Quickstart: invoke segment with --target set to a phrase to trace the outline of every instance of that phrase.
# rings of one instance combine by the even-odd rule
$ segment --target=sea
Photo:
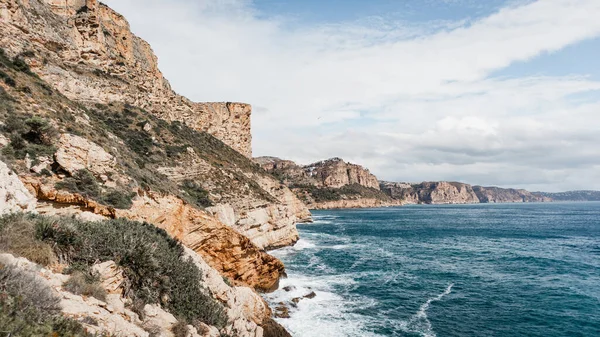
[[[528,204],[420,205],[391,208],[313,211],[315,223],[298,225],[301,238],[297,245],[271,252],[285,263],[288,277],[282,280],[280,289],[266,296],[273,308],[285,304],[290,310],[290,318],[276,319],[296,337],[389,336],[415,337],[478,336],[600,337],[600,203],[533,203]],[[313,292],[316,296],[312,298],[303,298]]]

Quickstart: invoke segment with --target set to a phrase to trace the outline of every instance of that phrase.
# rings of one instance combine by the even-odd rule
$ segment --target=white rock
[[[36,207],[37,201],[25,187],[16,174],[11,170],[10,170],[6,164],[0,161],[0,215],[8,213],[23,211],[28,212],[34,211]]]
[[[84,138],[78,136],[67,134],[62,134],[58,143],[58,150],[55,155],[56,162],[66,171],[72,174],[81,169],[87,169],[98,176],[105,175],[114,172],[113,168],[116,164],[116,159],[102,148],[96,144],[91,142]]]

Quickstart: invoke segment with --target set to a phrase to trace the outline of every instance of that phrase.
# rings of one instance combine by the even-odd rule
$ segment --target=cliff
[[[506,189],[495,187],[488,187],[474,186],[474,190],[478,197],[481,203],[504,203],[527,202],[548,202],[553,200],[552,198],[536,195],[528,191],[521,189]]]
[[[269,307],[254,311],[258,296],[254,291],[272,291],[286,272],[282,263],[265,250],[292,244],[299,239],[295,224],[300,221],[310,221],[310,212],[294,193],[250,160],[250,105],[238,103],[194,103],[174,93],[158,69],[156,59],[147,43],[132,34],[124,18],[97,1],[0,0],[0,197],[7,201],[0,211],[32,211],[46,215],[96,221],[116,221],[123,219],[148,223],[184,244],[195,261],[202,260],[204,271],[227,281],[230,291],[219,285],[204,284],[218,300],[227,303],[237,316],[229,316],[229,328],[219,331],[239,336],[262,336],[280,328],[271,320]],[[223,292],[245,293],[244,298],[228,298]]]
[[[554,201],[573,201],[577,202],[586,201],[600,201],[600,191],[584,190],[578,191],[572,191],[552,193],[546,192],[533,192],[534,195],[545,198],[550,199]]]
[[[495,187],[490,187],[472,186],[468,184],[456,182],[424,182],[419,184],[415,184],[388,182],[381,182],[381,190],[394,199],[410,204],[459,204],[482,203],[500,203],[523,202],[548,202],[552,199],[536,195],[525,190],[510,189],[506,189]]]
[[[247,157],[251,157],[250,105],[239,103],[195,103],[175,93],[158,68],[157,58],[148,43],[131,33],[129,25],[124,17],[96,0],[34,0],[30,1],[12,0],[1,0],[0,5],[0,45],[11,55],[23,55],[33,71],[53,87],[72,100],[96,103],[124,102],[144,109],[166,120],[183,122],[196,130],[208,132]]]
[[[276,248],[294,243],[298,239],[295,222],[310,221],[308,209],[287,189],[251,162],[250,106],[242,103],[194,103],[176,94],[158,69],[156,57],[147,43],[130,32],[128,23],[123,17],[106,6],[93,0],[41,1],[0,0],[0,47],[4,48],[5,60],[9,66],[5,76],[14,80],[24,76],[23,72],[8,74],[13,67],[12,60],[27,68],[26,74],[37,78],[24,78],[14,87],[5,84],[4,89],[17,102],[13,104],[26,120],[27,111],[40,110],[35,113],[50,119],[63,118],[60,122],[66,132],[82,121],[102,119],[103,125],[92,125],[90,134],[100,135],[107,131],[132,145],[140,158],[136,164],[140,164],[181,186],[192,183],[208,193],[207,211],[250,239],[260,248]],[[98,136],[94,143],[107,147],[111,142]],[[61,114],[82,119],[68,121]],[[112,157],[119,158],[123,155],[114,153]],[[49,97],[54,92],[61,94]],[[160,151],[162,158],[155,156]]]
[[[381,192],[377,178],[365,168],[359,165],[348,163],[338,157],[303,166],[297,164],[292,161],[284,160],[274,157],[260,157],[254,159],[264,169],[280,180],[280,182],[286,185],[304,202],[312,209],[353,208],[380,207],[400,204],[388,196]]]

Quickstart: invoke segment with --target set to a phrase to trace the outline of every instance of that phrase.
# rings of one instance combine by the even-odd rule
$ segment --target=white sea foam
[[[294,337],[312,337],[316,336],[339,337],[375,337],[379,335],[368,332],[366,326],[368,318],[351,312],[353,309],[368,308],[376,304],[375,300],[359,299],[351,299],[338,293],[333,289],[347,289],[355,286],[354,278],[350,275],[323,276],[317,277],[311,276],[291,275],[286,279],[281,280],[280,290],[266,296],[268,301],[275,307],[281,302],[290,304],[293,298],[300,298],[315,291],[316,297],[309,299],[301,299],[295,308],[289,304],[291,318],[277,320],[290,331]],[[283,287],[292,287],[290,291],[286,292]]]
[[[304,239],[301,239],[297,241],[295,245],[290,248],[297,251],[298,251],[306,249],[311,249],[316,247],[316,245],[312,242],[308,240]]]
[[[400,323],[400,327],[402,331],[413,333],[417,333],[424,337],[435,337],[437,336],[434,331],[431,323],[428,318],[427,313],[430,306],[433,302],[439,301],[445,296],[451,293],[454,284],[450,284],[445,290],[444,292],[434,297],[430,298],[419,308],[418,312],[409,319],[409,321]]]

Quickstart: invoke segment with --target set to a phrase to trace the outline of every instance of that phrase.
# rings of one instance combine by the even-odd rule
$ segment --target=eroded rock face
[[[349,185],[356,184],[369,188],[379,190],[379,183],[376,176],[370,173],[369,170],[359,165],[348,163],[339,158],[334,158],[314,163],[309,165],[301,166],[289,160],[284,160],[274,157],[260,157],[255,159],[266,171],[274,174],[285,180],[289,180],[296,184],[308,184],[320,187],[338,188]]]
[[[410,203],[414,204],[418,203],[433,204],[457,204],[480,203],[479,199],[473,190],[472,186],[467,184],[454,182],[424,182],[420,184],[411,185],[404,183],[394,183],[382,182],[381,186],[382,190],[395,199],[401,200],[405,203]]]
[[[370,188],[379,189],[379,183],[376,177],[370,173],[368,169],[358,165],[344,162],[341,158],[334,158],[316,163],[303,167],[309,176],[314,178],[323,187],[330,187],[337,188],[352,184],[356,184]]]
[[[385,201],[378,199],[361,198],[354,200],[345,200],[322,202],[312,205],[313,209],[341,209],[364,208],[374,208],[383,207],[400,206],[403,204],[400,200],[394,201]]]
[[[424,182],[420,184],[394,183],[392,182],[381,182],[381,189],[393,198],[408,204],[416,204],[420,203],[431,204],[457,204],[480,203],[502,203],[525,202],[546,202],[551,201],[551,198],[546,198],[540,195],[534,194],[525,190],[511,189],[507,189],[495,187],[490,187],[472,186],[468,184],[453,182]]]
[[[261,250],[248,239],[206,213],[185,203],[179,198],[172,196],[163,196],[148,192],[146,195],[136,198],[131,209],[127,210],[115,210],[116,217],[122,217],[139,221],[146,221],[166,230],[170,235],[181,240],[183,244],[201,255],[209,264],[223,275],[229,278],[234,284],[248,286],[263,291],[271,291],[277,288],[280,277],[284,275],[284,266],[279,260]]]
[[[294,194],[311,209],[355,208],[392,206],[401,204],[401,202],[392,199],[380,191],[379,183],[376,177],[365,168],[359,165],[347,163],[338,157],[304,166],[298,165],[294,162],[273,157],[260,157],[254,159],[263,169],[272,174],[284,184],[293,190]]]
[[[0,161],[0,215],[8,213],[19,212],[30,212],[35,210],[37,202],[35,198],[27,189],[23,184],[15,172],[9,169],[5,163]]]
[[[157,59],[148,43],[131,33],[129,25],[125,18],[97,0],[0,0],[0,44],[11,57],[29,51],[26,61],[37,74],[69,98],[79,101],[106,103],[113,101],[123,102],[141,107],[167,120],[183,122],[198,130],[209,132],[247,157],[251,157],[250,105],[241,103],[195,103],[175,93],[158,68]]]
[[[203,177],[220,175],[224,172],[214,172],[220,169],[212,166],[199,157],[189,158],[185,164],[174,167],[164,167],[157,170],[174,181],[181,181],[188,179],[201,182],[204,188],[211,192],[215,205],[206,209],[212,215],[238,232],[249,238],[257,247],[268,250],[290,245],[296,242],[299,238],[295,223],[312,221],[310,212],[306,206],[289,188],[263,172],[243,171],[242,173],[262,190],[262,194],[257,194],[255,189],[249,189],[247,185],[240,184],[234,179],[226,181],[227,186],[222,184],[222,180],[215,180],[203,179]]]
[[[66,171],[73,175],[77,170],[87,169],[98,176],[107,175],[113,173],[116,160],[112,155],[106,152],[103,148],[92,142],[90,142],[86,139],[81,137],[69,134],[62,134],[58,142],[58,150],[55,155],[55,161]]]
[[[39,177],[28,176],[22,178],[28,189],[37,195],[38,199],[63,204],[82,206],[78,211],[92,213],[110,218],[125,218],[137,221],[145,221],[165,230],[172,236],[180,240],[185,245],[201,255],[208,264],[222,274],[230,279],[233,284],[250,287],[262,291],[272,291],[278,287],[279,278],[285,275],[285,269],[283,263],[254,245],[250,240],[205,212],[189,205],[179,198],[169,195],[161,195],[150,192],[145,193],[133,199],[133,206],[127,210],[121,210],[102,205],[77,194],[64,191],[57,191],[54,186],[55,181],[49,180],[42,182]]]
[[[536,195],[528,191],[520,189],[504,189],[496,187],[490,187],[474,186],[473,188],[481,203],[509,203],[532,202],[547,202],[553,199],[539,195]]]

